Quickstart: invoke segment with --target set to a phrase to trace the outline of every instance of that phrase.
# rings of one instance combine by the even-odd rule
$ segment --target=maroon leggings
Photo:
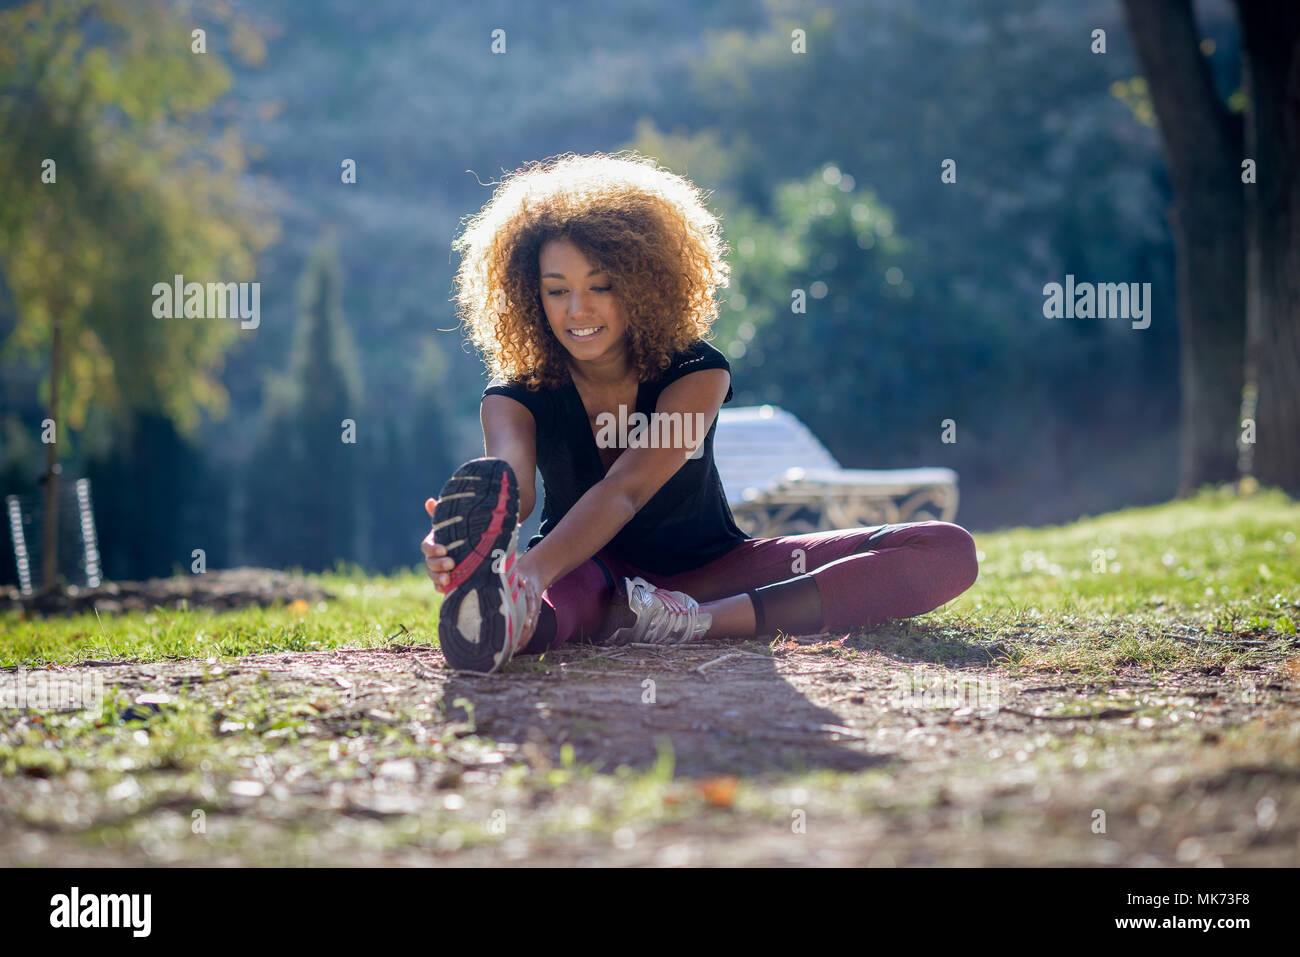
[[[905,618],[928,612],[961,594],[977,580],[978,568],[973,538],[965,529],[950,523],[927,521],[747,540],[709,564],[670,576],[643,571],[602,550],[545,590],[538,626],[524,653],[536,653],[576,640],[592,640],[604,621],[616,588],[621,590],[624,577],[639,576],[659,587],[683,592],[703,603],[748,592],[755,606],[759,634],[813,634],[823,631],[871,627],[892,618]]]

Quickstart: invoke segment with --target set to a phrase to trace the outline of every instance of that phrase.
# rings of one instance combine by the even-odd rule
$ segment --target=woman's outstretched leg
[[[974,541],[968,531],[954,524],[932,521],[882,527],[867,538],[855,553],[821,566],[810,573],[821,600],[823,629],[832,630],[871,627],[890,619],[913,617],[930,611],[962,594],[974,584],[979,573]]]
[[[692,594],[715,619],[709,637],[738,637],[769,633],[807,634],[819,631],[871,627],[889,619],[910,617],[928,612],[961,594],[976,580],[978,569],[973,540],[966,530],[950,523],[927,521],[746,541],[717,561],[677,576],[648,576],[655,584]]]

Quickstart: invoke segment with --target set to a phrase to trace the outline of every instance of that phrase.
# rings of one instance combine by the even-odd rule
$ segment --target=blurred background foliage
[[[451,240],[503,171],[552,154],[637,147],[709,190],[733,252],[715,343],[732,359],[737,404],[773,402],[799,415],[847,467],[951,466],[960,472],[962,523],[972,528],[1051,522],[1171,497],[1177,485],[1179,361],[1168,179],[1118,2],[823,0],[757,3],[654,0],[527,5],[501,0],[415,4],[404,1],[68,2],[23,4],[0,15],[0,492],[32,493],[39,487],[51,310],[63,315],[69,358],[59,386],[69,431],[59,437],[64,473],[93,478],[106,576],[130,579],[188,568],[192,548],[205,548],[209,567],[256,563],[322,568],[343,560],[381,571],[414,564],[427,521],[422,505],[460,460],[483,453],[477,415],[484,373],[454,328]],[[1043,285],[1069,273],[1084,281],[1151,282],[1152,326],[1138,333],[1121,321],[1043,319]],[[261,326],[242,331],[237,321],[153,319],[151,286],[178,273],[199,281],[260,281]],[[1226,1],[1196,8],[1216,86],[1227,100],[1241,82],[1235,21]],[[58,184],[41,183],[41,158],[58,158]],[[341,418],[356,420],[356,444],[340,443]],[[1107,30],[1107,54],[1089,52],[1093,29]],[[0,548],[0,581],[13,581],[12,554]],[[790,53],[794,28],[807,30],[807,54]],[[192,29],[206,29],[207,53],[191,53]],[[792,290],[807,292],[807,313],[791,314]],[[956,185],[939,180],[944,159],[956,159]],[[490,53],[492,30],[505,30],[506,54]],[[356,184],[340,182],[343,160],[356,160]],[[956,420],[957,443],[939,441],[947,418]]]

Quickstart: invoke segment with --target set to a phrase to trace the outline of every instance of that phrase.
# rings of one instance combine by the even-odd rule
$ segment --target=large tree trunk
[[[1240,127],[1216,96],[1209,68],[1201,52],[1190,0],[1123,0],[1126,16],[1160,129],[1166,163],[1175,193],[1169,216],[1177,253],[1176,279],[1181,357],[1181,448],[1178,495],[1190,494],[1200,484],[1235,480],[1237,476],[1237,447],[1245,361],[1244,201],[1240,165],[1242,154]]]
[[[1254,473],[1261,483],[1300,492],[1300,4],[1270,0],[1238,0],[1249,103],[1246,124],[1246,156],[1257,161],[1257,183],[1247,186],[1248,307],[1248,375],[1256,387]]]

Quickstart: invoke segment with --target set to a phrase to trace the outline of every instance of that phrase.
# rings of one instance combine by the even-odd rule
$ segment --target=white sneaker
[[[635,624],[614,631],[609,640],[611,645],[623,645],[632,643],[679,644],[698,640],[712,626],[711,614],[702,612],[697,601],[684,593],[657,588],[640,577],[625,578],[624,583],[629,607],[636,616]]]

